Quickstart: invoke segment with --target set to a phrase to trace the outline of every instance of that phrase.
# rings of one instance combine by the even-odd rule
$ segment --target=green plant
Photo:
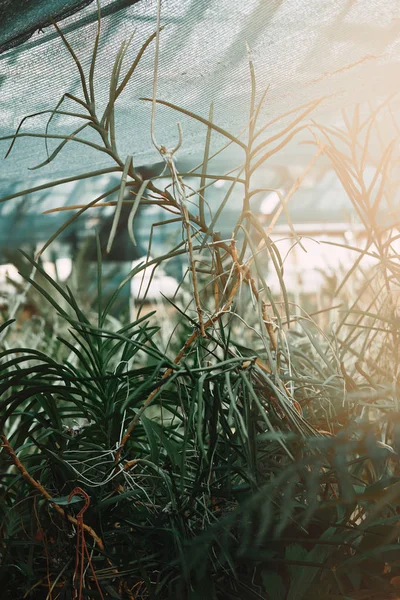
[[[106,598],[289,598],[355,598],[366,590],[390,590],[390,579],[398,575],[398,430],[396,401],[398,386],[398,321],[393,302],[382,312],[398,273],[394,224],[379,224],[379,203],[393,191],[394,144],[384,147],[381,158],[370,156],[369,144],[372,128],[378,126],[378,110],[362,120],[357,107],[352,124],[345,114],[343,131],[306,121],[320,100],[266,123],[259,123],[267,91],[258,94],[253,62],[249,57],[251,87],[249,121],[239,137],[214,124],[211,107],[208,119],[156,98],[157,64],[155,70],[152,113],[158,102],[205,125],[206,140],[203,163],[189,173],[177,173],[173,152],[156,143],[172,178],[165,190],[158,187],[158,177],[143,181],[128,155],[125,160],[117,154],[114,107],[148,45],[155,39],[157,51],[160,26],[140,51],[123,77],[121,73],[130,41],[119,48],[111,76],[109,101],[103,114],[98,116],[95,100],[95,65],[100,32],[100,19],[88,79],[63,33],[59,32],[81,75],[82,98],[67,93],[51,113],[43,138],[54,138],[47,130],[54,115],[72,113],[59,109],[66,98],[87,111],[73,114],[84,124],[60,143],[43,164],[50,163],[68,142],[88,144],[115,160],[114,172],[121,173],[121,183],[81,208],[62,228],[118,190],[114,221],[107,245],[111,249],[123,202],[132,206],[127,225],[134,243],[132,224],[140,203],[162,205],[182,227],[182,240],[162,256],[150,258],[151,234],[147,259],[135,268],[107,301],[103,300],[101,263],[99,259],[96,319],[86,313],[71,290],[52,281],[37,262],[28,258],[47,286],[32,276],[26,279],[53,307],[69,331],[56,339],[58,353],[30,348],[3,348],[0,375],[3,483],[1,524],[2,584],[7,593],[38,597],[70,597],[73,593]],[[344,308],[338,326],[324,332],[302,308],[294,306],[285,285],[283,260],[270,237],[277,215],[265,232],[251,208],[256,193],[254,173],[300,132],[311,132],[317,151],[303,174],[307,174],[322,153],[330,159],[367,229],[367,245],[359,256],[372,255],[379,265],[373,283],[366,281],[353,304]],[[178,352],[159,349],[157,315],[148,315],[114,330],[107,321],[114,302],[130,277],[178,256],[186,256],[195,300],[188,308],[174,305],[184,325],[185,337]],[[210,137],[217,134],[243,152],[243,163],[228,173],[209,175],[209,165],[219,154],[210,155]],[[230,240],[221,240],[215,226],[236,185],[243,189],[243,208]],[[217,177],[231,185],[214,216],[207,207],[207,188]],[[279,298],[270,294],[259,253],[265,253],[282,290]],[[78,136],[89,126],[101,136],[99,145]],[[281,202],[279,213],[284,210],[300,183],[299,179]],[[190,190],[185,184],[186,175],[199,178],[199,190]],[[335,292],[340,293],[360,264],[358,260]],[[365,185],[364,170],[376,165],[371,185]],[[239,310],[246,303],[252,305],[252,322]],[[380,277],[388,294],[382,302]],[[126,190],[133,191],[134,201],[125,199]],[[84,176],[103,175],[109,169],[90,173]],[[19,128],[12,141],[24,135]]]
[[[3,350],[0,384],[3,438],[2,467],[2,587],[12,592],[40,598],[59,590],[69,598],[74,581],[75,515],[81,507],[77,495],[70,506],[67,496],[78,486],[89,494],[89,505],[84,515],[86,541],[96,578],[105,597],[219,597],[256,598],[267,592],[273,599],[277,585],[289,598],[310,597],[311,589],[332,593],[360,581],[385,580],[382,570],[382,555],[389,559],[399,533],[391,524],[396,521],[397,476],[389,459],[396,454],[390,447],[378,444],[370,427],[361,424],[343,430],[338,437],[290,433],[291,425],[275,408],[279,392],[257,366],[257,357],[231,357],[226,344],[219,358],[214,350],[199,346],[189,363],[175,364],[158,351],[152,340],[157,328],[150,325],[147,317],[113,332],[101,327],[111,306],[99,307],[98,324],[92,325],[75,303],[72,293],[54,283],[51,296],[32,281],[70,326],[70,336],[58,342],[78,360],[57,361],[45,353],[29,349]],[[125,423],[135,421],[135,429],[121,454],[121,442]],[[323,393],[340,396],[341,382],[332,380]],[[87,594],[94,594],[95,582],[89,571],[86,578]],[[73,317],[59,307],[59,295],[70,306]],[[303,367],[303,385],[313,381]],[[354,565],[353,579],[348,580],[348,565]],[[368,560],[368,575],[359,567]]]

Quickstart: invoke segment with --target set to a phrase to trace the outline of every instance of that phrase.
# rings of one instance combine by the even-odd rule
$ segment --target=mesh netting
[[[164,0],[162,4],[162,23],[168,25],[161,34],[158,96],[206,117],[213,100],[215,122],[237,134],[248,120],[249,73],[246,43],[250,46],[255,62],[258,90],[270,85],[262,119],[266,120],[321,96],[329,95],[318,111],[325,116],[339,107],[396,91],[399,78],[399,56],[400,4],[395,0],[334,0],[327,2],[312,0]],[[49,26],[33,35],[30,39],[0,55],[0,136],[11,135],[24,115],[54,108],[65,92],[79,93],[79,78],[75,65],[53,27]],[[136,31],[125,62],[126,69],[142,44],[155,31],[156,5],[155,0],[142,0],[136,3],[102,0],[102,34],[96,72],[96,92],[99,106],[105,105],[112,68],[120,43]],[[138,99],[152,94],[154,51],[153,44],[145,53],[133,78],[119,99],[116,112],[118,149],[121,156],[132,154],[136,165],[159,161],[150,138],[150,104]],[[182,124],[184,140],[181,154],[193,161],[201,160],[206,130],[204,126],[168,108],[158,106],[155,132],[160,142],[170,146],[176,144],[178,119]],[[54,161],[39,172],[42,177],[59,177],[104,167],[110,163],[95,151],[71,141]],[[92,4],[59,23],[86,70],[89,66],[96,28],[96,5]],[[18,140],[10,157],[0,162],[0,179],[24,180],[36,173],[26,170],[45,158],[44,141],[26,137]],[[68,135],[77,125],[73,118],[59,117],[52,121],[51,134]],[[43,131],[47,115],[26,121],[24,132]],[[213,143],[218,147],[224,140],[217,134],[213,134]],[[9,142],[0,142],[0,150],[4,156]],[[72,107],[67,100],[64,110]]]

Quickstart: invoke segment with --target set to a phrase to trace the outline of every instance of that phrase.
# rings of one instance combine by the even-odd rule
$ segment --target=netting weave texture
[[[325,116],[339,107],[397,91],[400,72],[400,3],[396,0],[246,0],[162,0],[162,23],[167,25],[161,34],[158,97],[207,117],[210,103],[214,101],[214,121],[237,134],[247,121],[250,83],[246,42],[251,49],[255,64],[258,90],[269,87],[263,118],[268,119],[321,96],[329,96],[320,110]],[[23,43],[0,54],[0,136],[12,135],[23,116],[54,107],[65,92],[79,93],[79,78],[75,65],[52,26],[48,26]],[[141,0],[134,4],[109,0],[102,0],[102,35],[96,73],[96,91],[99,105],[105,104],[113,63],[121,42],[135,32],[126,60],[126,68],[142,44],[155,30],[156,4],[155,0]],[[138,98],[151,96],[154,58],[154,44],[143,57],[134,77],[118,101],[117,114],[117,139],[120,155],[133,154],[135,165],[151,163],[159,159],[150,139],[150,104]],[[178,119],[182,124],[184,140],[182,152],[194,160],[201,159],[206,131],[204,126],[164,106],[157,109],[156,132],[159,142],[168,145],[176,144]],[[58,23],[85,67],[89,68],[96,27],[96,6],[93,2],[81,11]],[[8,160],[0,159],[0,179],[24,181],[38,172],[26,170],[45,158],[44,141],[31,138],[19,139]],[[70,175],[107,166],[107,160],[90,150],[72,142],[39,174],[46,178]],[[51,133],[68,135],[77,125],[73,118],[59,117],[52,121]],[[47,116],[26,120],[24,132],[43,131]],[[3,157],[10,142],[0,142],[0,150]],[[213,143],[217,146],[224,140],[213,134]]]

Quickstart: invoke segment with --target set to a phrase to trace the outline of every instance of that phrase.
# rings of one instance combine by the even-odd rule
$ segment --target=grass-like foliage
[[[52,307],[59,327],[43,329],[41,344],[31,347],[9,345],[6,334],[14,328],[13,318],[3,322],[0,334],[0,429],[2,433],[0,507],[0,583],[4,597],[47,598],[155,598],[300,600],[304,598],[387,598],[400,574],[399,549],[398,403],[399,321],[396,311],[396,291],[399,281],[394,167],[399,136],[389,101],[372,110],[356,107],[352,118],[344,113],[342,130],[307,120],[321,99],[266,123],[260,122],[267,91],[258,92],[253,62],[249,53],[250,92],[248,124],[238,137],[213,123],[213,107],[207,119],[156,97],[160,25],[160,2],[157,29],[126,69],[131,40],[121,44],[110,76],[109,99],[100,114],[95,92],[97,53],[101,35],[100,14],[89,73],[85,74],[78,57],[59,28],[60,40],[67,47],[80,75],[82,96],[67,94],[44,114],[47,157],[38,167],[52,162],[67,144],[83,143],[112,158],[116,166],[67,179],[99,176],[111,171],[121,174],[121,184],[80,207],[46,245],[85,211],[112,204],[116,210],[106,249],[111,250],[124,203],[131,207],[127,226],[134,244],[133,223],[140,204],[161,206],[172,215],[149,233],[149,255],[109,297],[103,297],[101,248],[98,252],[97,314],[83,308],[73,290],[52,280],[36,259],[25,256],[33,271],[26,283]],[[285,286],[283,260],[271,236],[277,218],[302,182],[297,179],[266,230],[252,210],[252,198],[264,191],[253,182],[257,170],[301,132],[307,132],[317,151],[303,174],[304,178],[322,154],[328,157],[365,226],[364,248],[351,247],[358,258],[332,294],[332,304],[341,298],[340,313],[329,306],[314,318],[294,303]],[[150,43],[156,46],[152,107],[152,139],[165,164],[171,183],[162,190],[158,178],[143,179],[129,157],[118,156],[114,108]],[[178,256],[186,257],[192,301],[189,306],[173,305],[181,321],[166,351],[160,349],[158,314],[139,315],[132,323],[118,323],[109,316],[121,290],[135,276]],[[174,159],[185,135],[179,124],[177,145],[171,149],[157,143],[154,126],[158,102],[205,125],[204,161],[189,173],[179,173]],[[182,240],[161,256],[150,258],[153,230],[167,222],[182,223]],[[242,209],[230,240],[220,239],[217,221],[236,187],[242,188]],[[233,143],[244,159],[228,173],[214,175],[219,153]],[[73,116],[83,123],[66,138],[50,134],[53,119],[58,115]],[[213,215],[207,202],[207,189],[217,179],[229,182],[229,190]],[[273,295],[265,280],[265,257],[280,286],[280,296]],[[380,128],[382,115],[393,120],[388,144]],[[88,126],[99,134],[99,144],[81,137]],[[199,178],[199,189],[189,189],[184,180],[187,176]],[[221,149],[211,154],[211,136],[222,138]],[[322,326],[325,314],[338,316],[329,329]],[[65,178],[24,192],[31,192],[62,183]],[[23,134],[24,118],[9,149]],[[63,110],[64,102],[72,103],[79,112]],[[47,143],[55,138],[59,145],[50,151]],[[390,219],[381,219],[383,203]],[[118,201],[106,201],[117,190]],[[302,243],[292,227],[295,244]]]
[[[349,425],[348,414],[339,435],[323,435],[305,420],[302,431],[293,432],[298,413],[296,408],[286,417],[280,408],[283,393],[257,364],[257,356],[232,357],[224,327],[206,342],[199,343],[190,358],[177,365],[160,352],[152,340],[157,330],[150,315],[115,331],[102,326],[110,306],[99,309],[98,323],[93,325],[76,304],[70,291],[54,284],[53,294],[40,290],[69,326],[69,336],[58,339],[60,360],[28,348],[8,349],[1,353],[2,440],[2,587],[7,593],[36,598],[69,597],[82,586],[87,597],[224,598],[299,598],[339,592],[364,583],[386,585],[383,564],[397,556],[396,454],[392,447],[378,442],[374,430],[366,424]],[[328,359],[314,366],[320,377],[303,368],[302,386],[320,386],[331,402],[343,397],[342,380],[327,376],[336,366]],[[79,513],[88,494],[82,521],[87,554],[78,544]],[[127,429],[131,434],[121,453],[123,436]],[[70,308],[68,312],[58,308],[62,298]],[[388,425],[384,417],[374,427]],[[344,419],[339,413],[331,421]]]

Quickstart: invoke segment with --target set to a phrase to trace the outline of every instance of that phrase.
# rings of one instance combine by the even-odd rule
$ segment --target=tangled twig
[[[1,435],[0,437],[2,441],[2,446],[8,454],[14,464],[20,472],[23,478],[27,480],[31,485],[39,491],[42,496],[48,500],[59,515],[65,518],[75,526],[78,527],[78,522],[76,518],[64,511],[64,509],[53,501],[51,496],[41,483],[35,480],[28,472],[17,456],[14,450],[5,436]],[[83,529],[90,535],[101,551],[104,551],[104,544],[102,540],[90,525],[83,524]]]
[[[104,599],[88,550],[85,540],[84,533],[84,520],[83,516],[90,504],[90,499],[87,493],[80,487],[75,487],[67,498],[69,503],[74,495],[81,495],[84,499],[84,505],[77,515],[76,518],[77,523],[76,532],[77,537],[75,567],[73,578],[73,582],[75,593],[75,598],[82,600],[83,596],[83,588],[84,572],[85,554],[95,582],[101,598]],[[79,575],[79,595],[77,596],[78,591],[76,585],[76,579]]]

